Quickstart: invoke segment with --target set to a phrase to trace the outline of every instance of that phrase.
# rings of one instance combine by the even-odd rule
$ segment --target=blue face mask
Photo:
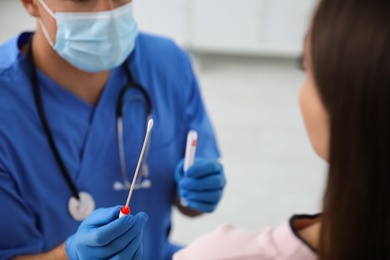
[[[51,11],[43,0],[38,0],[41,4],[54,19],[56,19],[57,31],[55,43],[51,40],[45,25],[40,18],[39,21],[45,36],[49,43],[59,55],[71,64],[81,70],[89,72],[98,72],[112,69],[123,63],[135,47],[135,41],[138,34],[137,26],[132,14],[132,2],[110,11],[98,12],[86,12],[72,13],[68,12],[60,13]]]

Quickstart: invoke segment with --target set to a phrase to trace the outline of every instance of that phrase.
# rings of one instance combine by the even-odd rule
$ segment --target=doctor
[[[171,225],[171,207],[175,204],[182,213],[191,216],[213,211],[222,197],[225,181],[222,167],[217,160],[219,154],[214,134],[188,56],[170,40],[138,32],[132,13],[131,0],[22,0],[26,10],[39,22],[35,33],[23,33],[0,46],[0,209],[0,259],[94,259],[98,258],[117,259],[170,259],[177,248],[168,241]],[[131,215],[118,219],[120,205],[124,205],[143,142],[148,118],[154,118],[154,125],[131,203]],[[197,157],[193,166],[184,175],[182,159],[184,154],[187,133],[191,128],[198,131]],[[179,205],[182,196],[187,202],[186,206]]]

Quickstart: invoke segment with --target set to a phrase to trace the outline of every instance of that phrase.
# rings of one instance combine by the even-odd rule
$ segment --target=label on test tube
[[[183,170],[185,174],[187,170],[188,170],[188,168],[192,166],[194,162],[196,150],[197,138],[197,131],[193,130],[188,131],[186,147],[184,162],[184,165]]]
[[[184,163],[183,169],[185,176],[188,169],[189,168],[194,164],[196,150],[197,140],[198,134],[197,136],[197,131],[193,130],[190,130],[187,135],[187,139]],[[181,202],[182,206],[188,206],[188,205],[187,201],[183,198],[181,198]]]

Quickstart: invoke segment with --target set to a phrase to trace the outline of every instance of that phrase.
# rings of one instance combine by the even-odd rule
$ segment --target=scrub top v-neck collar
[[[120,66],[112,70],[100,97],[98,104],[94,106],[88,103],[64,88],[46,76],[39,70],[37,70],[42,94],[42,100],[44,104],[48,102],[55,102],[60,106],[64,113],[70,114],[75,117],[80,121],[85,123],[85,133],[82,151],[77,173],[73,175],[77,178],[86,166],[85,164],[90,162],[94,158],[90,158],[99,148],[99,146],[104,147],[104,130],[108,127],[115,127],[115,105],[120,91],[122,87],[126,82],[126,75],[121,72],[124,67]],[[48,115],[49,126],[51,125],[52,121]],[[50,97],[50,101],[46,99]]]
[[[88,174],[84,175],[83,172],[88,172],[89,168],[93,164],[95,155],[106,147],[106,142],[108,142],[107,133],[107,128],[115,129],[116,125],[115,116],[117,99],[122,87],[127,81],[126,76],[123,72],[123,66],[120,66],[112,71],[109,79],[100,99],[91,116],[91,119],[89,127],[85,140],[84,151],[77,176],[84,176],[88,177]]]

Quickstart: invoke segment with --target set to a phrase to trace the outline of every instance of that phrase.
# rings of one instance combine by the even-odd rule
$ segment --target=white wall
[[[0,44],[6,41],[11,37],[15,36],[23,31],[34,30],[36,24],[34,19],[30,17],[26,10],[24,8],[21,2],[16,0],[0,0]]]
[[[187,48],[198,51],[218,53],[270,56],[294,57],[302,53],[302,42],[311,18],[312,11],[318,0],[211,0],[135,0],[135,14],[142,30],[170,36]]]

